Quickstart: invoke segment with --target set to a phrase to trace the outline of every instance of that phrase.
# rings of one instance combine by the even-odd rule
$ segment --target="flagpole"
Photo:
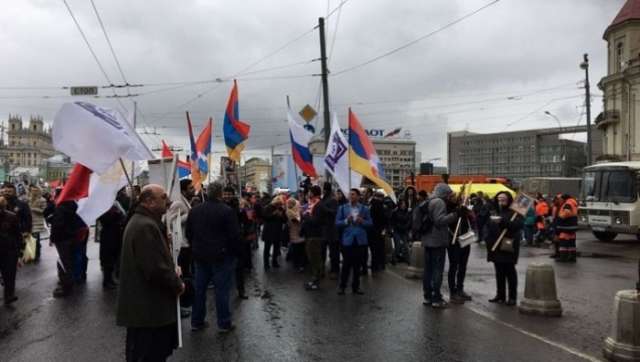
[[[211,149],[210,147],[207,163],[208,161],[207,174],[207,183],[208,185],[211,181],[210,182],[212,164],[211,161],[213,150],[213,135],[214,135],[212,123],[212,117],[209,118],[210,128],[211,132],[210,139]]]
[[[136,128],[137,120],[137,102],[135,101],[133,101],[133,129],[136,134],[137,134]],[[134,168],[135,166],[134,161],[132,161],[131,166],[131,171],[132,173],[131,178],[133,179],[134,176]],[[133,186],[131,186],[132,188],[132,195],[133,193]],[[133,180],[132,180],[131,185],[133,182]]]
[[[294,174],[296,182],[296,188],[299,188],[299,185],[298,187],[300,181],[298,179],[298,167],[296,164],[295,159],[293,159],[293,150],[290,151],[292,151],[291,156],[294,162],[293,161],[294,167]],[[291,112],[290,99],[289,95],[286,95],[286,99],[288,112]],[[293,145],[290,146],[293,147]]]
[[[351,143],[350,126],[351,109],[349,106],[348,111],[347,133],[347,150],[348,172],[348,179],[349,191],[350,193],[352,188],[351,165],[350,158],[351,148],[350,141]],[[340,129],[339,132],[341,132]]]

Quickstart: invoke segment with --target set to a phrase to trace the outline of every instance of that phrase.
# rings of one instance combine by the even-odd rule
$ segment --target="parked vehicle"
[[[635,161],[627,162],[609,162],[592,165],[585,168],[581,196],[582,201],[579,211],[579,220],[580,224],[589,226],[595,237],[602,241],[613,241],[618,234],[633,234],[639,237],[640,215],[640,201],[638,197],[638,192],[640,172],[640,162]]]

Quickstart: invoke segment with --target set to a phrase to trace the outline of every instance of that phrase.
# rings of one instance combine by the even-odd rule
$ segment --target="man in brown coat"
[[[165,191],[160,185],[148,185],[143,188],[139,198],[139,204],[125,229],[123,240],[119,289],[117,305],[117,325],[127,327],[126,348],[126,361],[163,361],[172,354],[177,345],[177,330],[176,297],[183,293],[184,285],[180,278],[181,271],[173,262],[165,228],[160,219],[167,209],[167,196]]]

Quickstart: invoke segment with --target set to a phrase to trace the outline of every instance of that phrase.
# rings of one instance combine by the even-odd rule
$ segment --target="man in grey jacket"
[[[444,183],[439,183],[434,189],[432,197],[423,202],[418,208],[414,214],[414,225],[417,233],[421,229],[421,239],[424,249],[424,270],[423,281],[424,305],[429,305],[435,308],[446,308],[446,303],[442,296],[441,292],[446,252],[446,247],[449,245],[451,238],[449,231],[449,225],[456,222],[458,216],[455,212],[447,213],[446,203],[453,193],[450,187]],[[428,211],[431,226],[426,230],[421,226]]]

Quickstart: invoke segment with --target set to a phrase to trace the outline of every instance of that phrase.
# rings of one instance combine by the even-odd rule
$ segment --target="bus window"
[[[583,181],[582,186],[582,190],[581,194],[583,200],[588,201],[597,201],[597,197],[595,191],[596,182],[596,178],[597,172],[585,172]]]
[[[635,181],[631,172],[625,171],[609,171],[603,173],[603,191],[601,197],[602,201],[617,202],[634,202],[636,198]]]

